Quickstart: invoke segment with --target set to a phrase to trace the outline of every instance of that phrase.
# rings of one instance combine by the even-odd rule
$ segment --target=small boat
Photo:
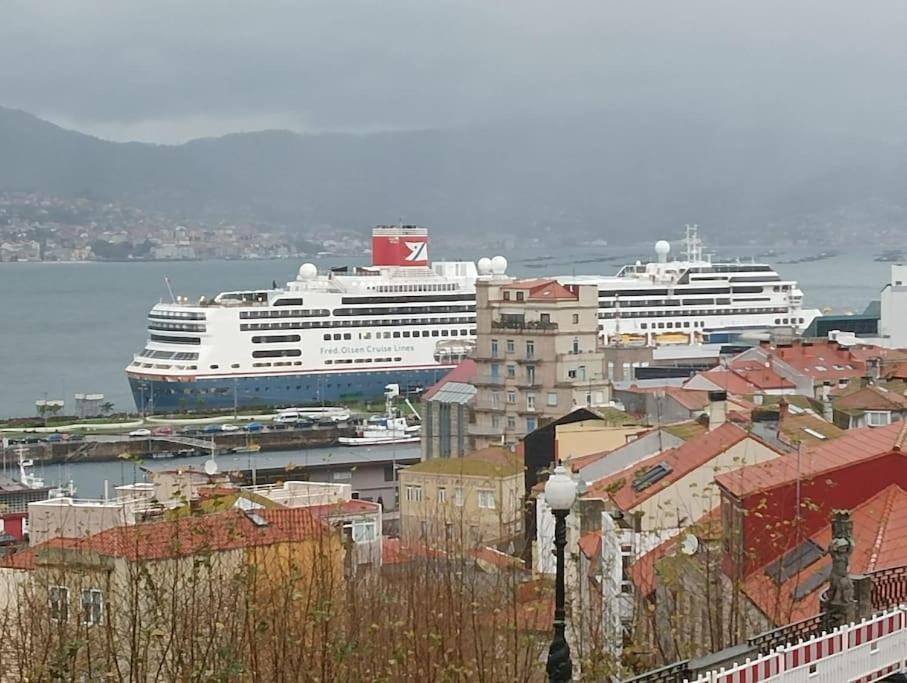
[[[901,262],[905,260],[903,251],[898,250],[887,250],[873,260],[877,262]]]
[[[250,445],[238,446],[231,449],[233,453],[237,454],[244,453],[257,453],[261,451],[261,446],[257,444],[248,444]]]
[[[170,451],[162,451],[158,452],[151,453],[151,459],[157,460],[168,459],[176,458],[176,454]]]
[[[386,400],[386,417],[376,419],[372,418],[367,421],[364,427],[360,429],[355,437],[341,437],[337,440],[341,445],[352,446],[365,446],[416,443],[421,440],[421,424],[410,425],[406,418],[396,414],[393,404],[393,399],[399,396],[399,386],[395,384],[387,385],[385,390]],[[404,399],[418,420],[419,416],[408,400]]]

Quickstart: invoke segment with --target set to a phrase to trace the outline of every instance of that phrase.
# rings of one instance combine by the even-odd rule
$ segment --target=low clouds
[[[56,2],[0,1],[0,105],[17,107],[104,137],[172,142],[231,131],[278,127],[299,130],[375,130],[478,125],[516,118],[583,115],[601,110],[662,111],[739,126],[864,131],[867,135],[901,139],[907,114],[907,42],[907,9],[897,0],[862,3],[691,0],[672,2],[497,0],[243,0],[227,3],[217,0],[60,0]]]

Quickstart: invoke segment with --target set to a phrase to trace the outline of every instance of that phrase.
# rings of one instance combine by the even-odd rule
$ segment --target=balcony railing
[[[476,386],[504,386],[505,377],[501,376],[481,375],[476,375],[469,381]]]
[[[499,320],[491,320],[491,329],[542,332],[557,331],[559,324],[552,322],[508,320]]]

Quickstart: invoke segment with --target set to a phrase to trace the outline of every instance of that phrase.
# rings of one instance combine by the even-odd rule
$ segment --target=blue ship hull
[[[427,369],[406,369],[395,371],[286,375],[280,376],[204,378],[189,382],[176,382],[128,377],[137,409],[144,413],[158,413],[239,407],[266,407],[315,405],[365,400],[383,400],[386,384],[399,383],[401,394],[415,393],[429,387],[441,379],[452,367],[439,367]]]

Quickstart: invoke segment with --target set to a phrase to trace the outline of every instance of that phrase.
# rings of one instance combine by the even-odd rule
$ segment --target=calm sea
[[[34,414],[34,401],[43,398],[63,398],[71,407],[74,393],[102,393],[120,409],[135,409],[123,370],[145,340],[146,313],[156,301],[170,299],[163,279],[168,276],[176,293],[195,299],[227,290],[267,287],[293,278],[299,263],[287,260],[148,263],[0,264],[0,416]],[[859,312],[877,295],[887,278],[890,265],[872,261],[878,249],[852,250],[825,261],[785,265],[779,261],[806,255],[808,250],[794,251],[769,259],[784,276],[799,279],[808,305]],[[648,258],[644,250],[602,248],[565,250],[546,258],[541,251],[510,253],[510,274],[532,276],[615,272],[621,263],[617,258]],[[722,249],[722,257],[751,256],[753,249]],[[468,258],[476,255],[434,254],[434,258]]]

